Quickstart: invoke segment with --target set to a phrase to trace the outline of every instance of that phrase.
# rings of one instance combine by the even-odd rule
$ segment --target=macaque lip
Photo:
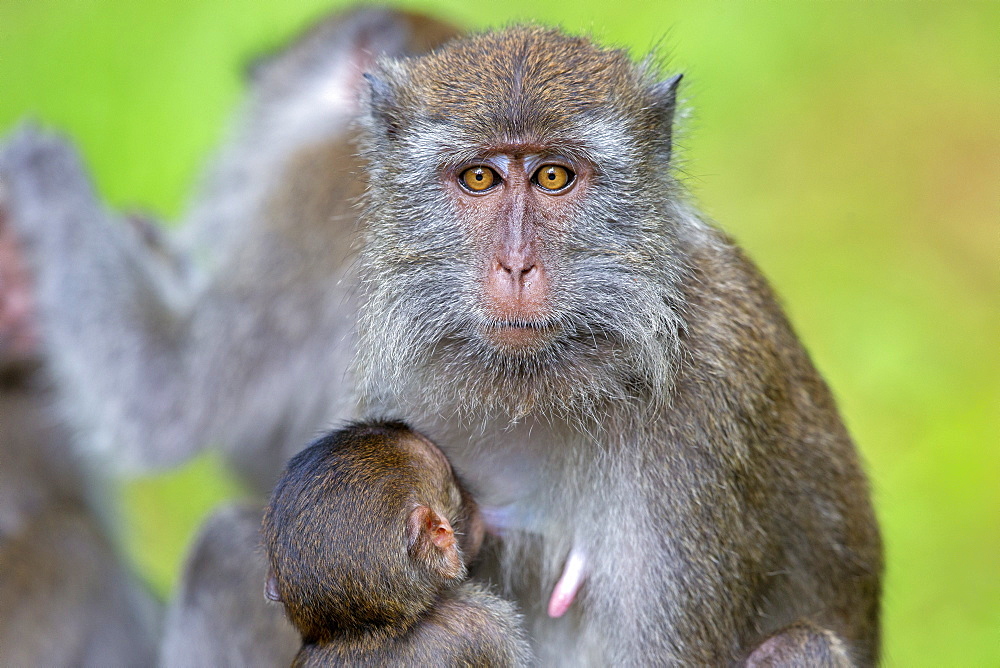
[[[554,339],[559,330],[558,326],[550,323],[498,322],[493,322],[482,326],[481,331],[484,338],[491,343],[499,348],[516,351],[530,351],[539,350]]]

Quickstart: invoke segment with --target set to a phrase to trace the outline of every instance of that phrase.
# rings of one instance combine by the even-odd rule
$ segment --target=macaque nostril
[[[494,265],[494,271],[504,274],[509,278],[514,280],[521,279],[533,274],[537,271],[537,264],[532,260],[525,261],[513,258],[507,258],[509,259],[497,260]]]
[[[537,285],[541,276],[541,269],[537,263],[533,261],[523,262],[498,260],[494,265],[494,272],[497,277],[511,288],[517,290],[530,288],[533,284]]]
[[[529,267],[522,270],[520,278],[521,287],[525,290],[531,290],[533,286],[540,287],[541,269],[535,264],[533,264]]]

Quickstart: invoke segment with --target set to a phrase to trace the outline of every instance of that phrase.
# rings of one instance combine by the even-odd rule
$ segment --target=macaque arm
[[[24,126],[0,147],[0,201],[5,208],[5,222],[15,230],[32,277],[41,328],[57,380],[67,388],[69,418],[102,448],[114,452],[116,462],[130,468],[140,464],[162,464],[183,458],[200,445],[197,441],[177,438],[184,359],[185,319],[192,298],[179,263],[161,238],[154,243],[136,225],[124,224],[102,206],[75,150],[63,139]],[[163,439],[173,440],[170,447],[158,447]]]
[[[117,467],[128,471],[176,465],[208,443],[224,448],[235,467],[266,490],[284,460],[326,420],[346,414],[345,376],[355,316],[345,273],[356,230],[355,198],[360,194],[350,126],[362,70],[381,52],[400,53],[424,50],[454,34],[453,28],[425,17],[390,10],[364,9],[335,15],[255,70],[248,106],[235,139],[221,151],[218,166],[178,235],[188,255],[173,252],[168,236],[134,218],[123,221],[103,208],[74,149],[64,140],[25,127],[0,146],[0,179],[8,222],[16,231],[34,281],[41,329],[68,417],[89,448],[105,452]]]

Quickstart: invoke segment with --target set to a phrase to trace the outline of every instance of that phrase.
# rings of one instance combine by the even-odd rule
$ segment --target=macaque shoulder
[[[685,328],[682,334],[682,345],[689,364],[683,365],[681,383],[685,375],[699,381],[728,386],[753,403],[744,408],[752,412],[765,408],[760,402],[771,404],[794,399],[790,394],[793,387],[805,388],[812,402],[829,403],[829,394],[787,318],[773,290],[759,269],[727,235],[715,229],[703,228],[682,239],[689,262],[689,278],[684,282]]]

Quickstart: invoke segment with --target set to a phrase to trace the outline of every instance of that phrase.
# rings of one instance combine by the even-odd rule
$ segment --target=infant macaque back
[[[514,606],[466,578],[466,563],[476,555],[483,538],[483,525],[473,499],[459,484],[446,457],[433,443],[400,423],[358,423],[328,434],[291,459],[273,493],[263,521],[262,533],[271,569],[265,591],[269,598],[282,602],[293,625],[299,630],[304,643],[292,665],[503,666],[527,665],[531,656]]]

